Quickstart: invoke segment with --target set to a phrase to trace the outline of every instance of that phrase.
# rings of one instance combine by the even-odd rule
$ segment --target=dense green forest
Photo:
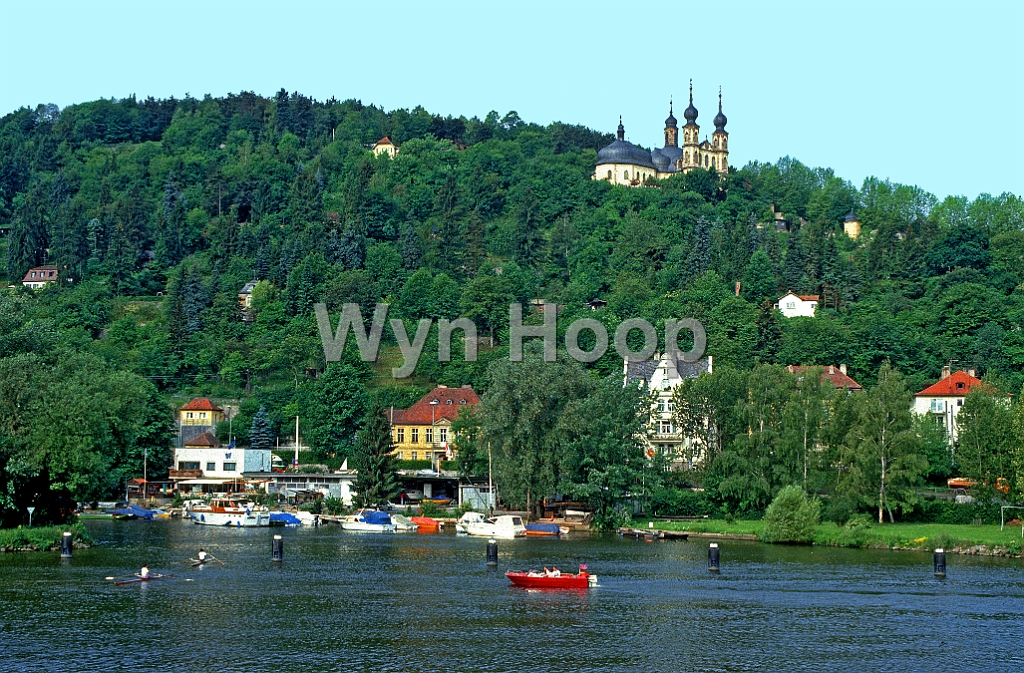
[[[594,317],[611,327],[628,318],[697,318],[705,325],[716,371],[737,372],[751,391],[763,385],[772,364],[847,365],[852,378],[892,400],[936,381],[944,364],[974,369],[1000,391],[1020,393],[1024,380],[1024,205],[1016,195],[938,198],[917,187],[868,178],[859,188],[825,168],[810,168],[787,156],[774,164],[753,162],[723,178],[701,169],[634,190],[591,180],[597,152],[612,136],[565,123],[531,124],[512,112],[471,119],[435,116],[421,108],[387,112],[354,100],[321,102],[283,90],[271,99],[246,92],[215,98],[101,100],[67,107],[24,108],[0,118],[0,279],[14,287],[0,295],[0,517],[15,522],[28,501],[95,498],[140,472],[144,454],[157,474],[168,462],[173,404],[192,394],[243,399],[233,432],[243,443],[257,410],[266,407],[274,433],[295,414],[303,417],[305,439],[320,456],[351,456],[359,423],[372,404],[406,406],[435,384],[472,385],[486,396],[498,380],[507,380],[508,303],[543,299],[560,304],[559,333],[578,317]],[[417,319],[469,317],[493,340],[476,362],[423,356],[412,378],[393,380],[389,370],[401,362],[389,329],[381,363],[363,363],[353,353],[327,367],[311,305],[323,301],[334,315],[352,301],[368,316],[380,300],[414,332]],[[738,474],[772,458],[775,437],[754,435],[732,400],[721,459],[690,479],[715,479],[708,492],[718,508],[759,509],[794,476],[791,465],[749,491],[730,489],[728,465]],[[581,462],[588,430],[551,417],[552,434],[579,451],[547,465],[540,489],[600,494],[604,483],[583,465],[618,459],[612,446]],[[622,361],[613,351],[581,371],[574,413],[608,413],[608,436],[629,435],[627,418],[617,420],[603,380],[622,374]],[[786,290],[823,295],[823,308],[815,318],[783,319],[770,305]],[[58,266],[61,282],[33,292],[20,286],[25,270],[44,263]],[[907,484],[941,476],[943,469],[926,460],[909,472]],[[376,156],[368,149],[385,135],[401,147],[397,157]],[[856,242],[843,233],[842,220],[853,209],[865,230]],[[250,312],[243,314],[237,294],[249,280],[257,280]],[[535,499],[546,494],[507,475]],[[436,322],[424,353],[437,353]],[[479,430],[497,432],[502,425],[478,419]],[[834,443],[849,447],[853,423]],[[637,474],[615,475],[620,491]],[[773,208],[783,214],[788,227],[776,228]],[[592,299],[607,300],[606,307],[591,312]]]

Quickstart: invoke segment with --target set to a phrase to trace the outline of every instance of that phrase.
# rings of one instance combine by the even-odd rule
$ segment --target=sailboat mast
[[[298,467],[299,463],[299,416],[297,415],[295,419],[295,444],[294,463],[294,467]]]

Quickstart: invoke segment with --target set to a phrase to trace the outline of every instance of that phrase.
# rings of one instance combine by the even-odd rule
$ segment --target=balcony
[[[172,469],[168,471],[168,478],[172,480],[201,478],[203,474],[203,471],[199,469],[191,470],[178,470]]]

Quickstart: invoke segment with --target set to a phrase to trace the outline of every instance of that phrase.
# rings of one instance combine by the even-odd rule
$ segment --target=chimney
[[[951,369],[949,365],[942,367],[942,374],[940,380],[943,380],[951,375]]]
[[[976,378],[976,370],[972,368],[968,370],[968,374],[973,378]]]
[[[845,364],[840,364],[839,368],[841,373],[844,375],[847,375],[847,365]]]
[[[448,387],[445,385],[438,384],[437,387],[437,388],[442,389],[444,389]]]
[[[833,375],[835,374],[835,370],[834,366],[831,365],[828,367],[829,371],[829,375]]]

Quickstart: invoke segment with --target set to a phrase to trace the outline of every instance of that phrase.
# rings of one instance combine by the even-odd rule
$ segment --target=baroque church
[[[685,173],[697,168],[704,168],[717,171],[720,175],[728,174],[728,134],[725,129],[728,120],[722,111],[721,90],[719,94],[719,110],[713,121],[715,129],[711,140],[699,141],[698,110],[693,106],[692,79],[690,85],[690,102],[683,114],[686,123],[682,128],[682,147],[679,141],[679,129],[670,104],[670,113],[665,122],[664,136],[665,144],[663,148],[655,148],[649,152],[625,140],[625,133],[621,118],[617,131],[617,140],[599,151],[593,180],[605,180],[614,184],[628,186],[641,186],[649,179],[663,179],[680,172]]]

